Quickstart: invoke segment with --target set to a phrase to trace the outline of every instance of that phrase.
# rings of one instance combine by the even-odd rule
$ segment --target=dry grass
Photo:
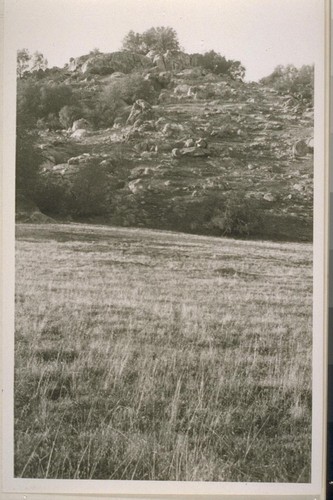
[[[118,229],[78,225],[24,226],[17,227],[15,402],[15,473],[17,477],[171,480],[306,482],[310,480],[312,303],[312,247],[308,244],[286,244],[236,241],[145,230]]]

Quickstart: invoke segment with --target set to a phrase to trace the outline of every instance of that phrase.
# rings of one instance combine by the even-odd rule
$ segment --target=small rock
[[[88,131],[85,129],[78,129],[70,135],[74,139],[81,139],[87,136],[88,135]]]
[[[184,143],[184,147],[193,147],[195,144],[194,140],[191,138],[189,139],[187,139]]]
[[[73,122],[72,129],[73,132],[80,129],[85,129],[90,128],[90,123],[85,119],[81,118]]]
[[[200,148],[206,149],[208,146],[208,144],[206,140],[202,138],[201,138],[196,141],[196,145],[199,149]]]
[[[263,197],[265,201],[272,202],[276,201],[276,197],[271,193],[266,193]]]
[[[179,148],[175,148],[173,149],[172,150],[172,156],[175,158],[179,158],[183,155],[181,155],[181,150]]]

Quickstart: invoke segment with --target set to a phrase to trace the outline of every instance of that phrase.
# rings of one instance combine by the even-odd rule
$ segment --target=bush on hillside
[[[150,103],[154,102],[156,95],[152,82],[146,79],[141,75],[137,73],[133,73],[111,83],[104,89],[96,99],[92,107],[88,118],[96,126],[112,126],[116,118],[121,115],[127,105],[131,105],[138,99],[143,99]]]
[[[39,178],[36,188],[35,200],[41,210],[48,215],[53,215],[88,216],[107,214],[110,210],[108,182],[108,176],[106,168],[101,167],[97,161],[80,166],[80,170],[69,179],[60,179],[48,176],[44,176]]]
[[[69,215],[68,209],[72,196],[70,192],[70,188],[68,184],[48,175],[40,176],[36,185],[34,199],[40,210],[44,213],[50,215]]]
[[[78,216],[88,216],[105,214],[110,211],[108,192],[108,177],[107,170],[99,165],[97,161],[82,166],[79,171],[74,177],[72,182],[71,191],[72,196],[69,208],[71,214]]]
[[[41,81],[37,81],[33,78],[18,80],[17,91],[17,110],[18,120],[24,119],[25,122],[29,122],[30,126],[34,126],[38,119],[45,119],[54,120],[48,115],[57,115],[64,106],[74,105],[74,99],[73,92],[70,86],[63,84],[59,84]]]
[[[260,211],[258,206],[258,202],[254,200],[246,199],[244,192],[232,192],[221,207],[219,202],[215,208],[215,213],[211,220],[210,225],[214,228],[218,228],[223,236],[247,237],[258,233],[260,229],[262,220]]]
[[[29,129],[26,121],[18,119],[17,121],[16,136],[16,191],[29,197],[33,198],[35,193],[35,188],[38,177],[39,167],[42,162],[42,158],[40,152],[36,147],[37,135],[33,130]]]
[[[59,119],[59,117],[57,113],[49,113],[46,117],[38,119],[36,124],[37,128],[42,129],[40,130],[46,129],[55,131],[56,130],[62,129],[62,125]]]
[[[245,73],[245,69],[239,61],[231,60],[227,60],[224,56],[212,50],[203,54],[193,54],[191,58],[195,58],[196,64],[202,67],[208,71],[214,74],[219,75],[227,75],[233,78],[243,80]]]
[[[155,101],[156,95],[153,85],[151,81],[144,78],[141,74],[137,73],[132,73],[134,74],[127,75],[120,79],[115,81],[106,88],[102,96],[107,99],[111,95],[119,95],[122,100],[129,104],[133,104],[136,100],[143,99],[151,104]]]
[[[60,109],[59,114],[59,120],[62,126],[66,128],[68,128],[72,127],[73,122],[81,117],[82,117],[82,111],[80,107],[76,105],[66,105]]]
[[[39,113],[40,117],[44,117],[52,113],[57,113],[66,105],[72,104],[73,98],[73,92],[70,86],[64,84],[48,83],[40,86],[40,96]]]
[[[24,122],[25,128],[28,124],[31,128],[35,123],[39,116],[38,112],[40,104],[40,90],[38,85],[31,79],[27,80],[23,79],[19,79],[17,83],[17,121],[18,125]]]

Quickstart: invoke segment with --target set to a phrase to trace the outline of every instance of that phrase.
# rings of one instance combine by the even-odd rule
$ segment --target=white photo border
[[[328,113],[330,0],[317,0],[319,14],[323,28],[315,66],[315,127],[314,172],[314,255],[313,346],[313,397],[311,482],[306,484],[286,483],[245,483],[146,481],[24,479],[14,477],[13,442],[13,398],[14,336],[15,246],[15,163],[16,61],[15,28],[9,15],[10,4],[20,0],[2,0],[3,14],[3,54],[2,75],[3,85],[1,113],[1,137],[3,145],[2,166],[1,275],[2,339],[2,393],[1,397],[2,409],[1,419],[2,425],[1,481],[0,498],[17,500],[26,498],[30,500],[48,498],[97,498],[101,496],[141,498],[167,496],[213,497],[217,496],[250,499],[263,495],[267,498],[306,499],[324,498],[325,479],[326,395],[328,283],[328,224],[329,174],[328,162],[329,122]]]

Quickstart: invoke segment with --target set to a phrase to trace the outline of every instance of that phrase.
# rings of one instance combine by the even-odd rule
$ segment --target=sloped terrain
[[[300,240],[312,240],[313,182],[313,109],[295,105],[294,100],[258,83],[246,83],[203,71],[200,67],[186,68],[179,71],[162,71],[147,64],[141,71],[149,80],[169,82],[159,91],[158,101],[152,106],[140,99],[131,106],[124,104],[112,128],[97,128],[81,122],[76,130],[40,131],[40,143],[45,159],[42,169],[43,175],[69,192],[77,175],[92,168],[94,180],[100,173],[105,204],[97,210],[79,214],[74,218],[125,226],[160,228],[215,235],[228,234],[228,223],[236,225],[233,235],[238,235],[273,239]],[[87,62],[83,59],[80,63],[74,60],[66,81],[88,101],[94,93],[99,92],[115,78],[122,80],[123,72],[105,76],[95,60],[96,74],[85,77]],[[231,199],[234,207],[229,222],[224,215]],[[242,226],[242,207],[247,216]],[[240,212],[238,219],[235,213],[235,205]]]

